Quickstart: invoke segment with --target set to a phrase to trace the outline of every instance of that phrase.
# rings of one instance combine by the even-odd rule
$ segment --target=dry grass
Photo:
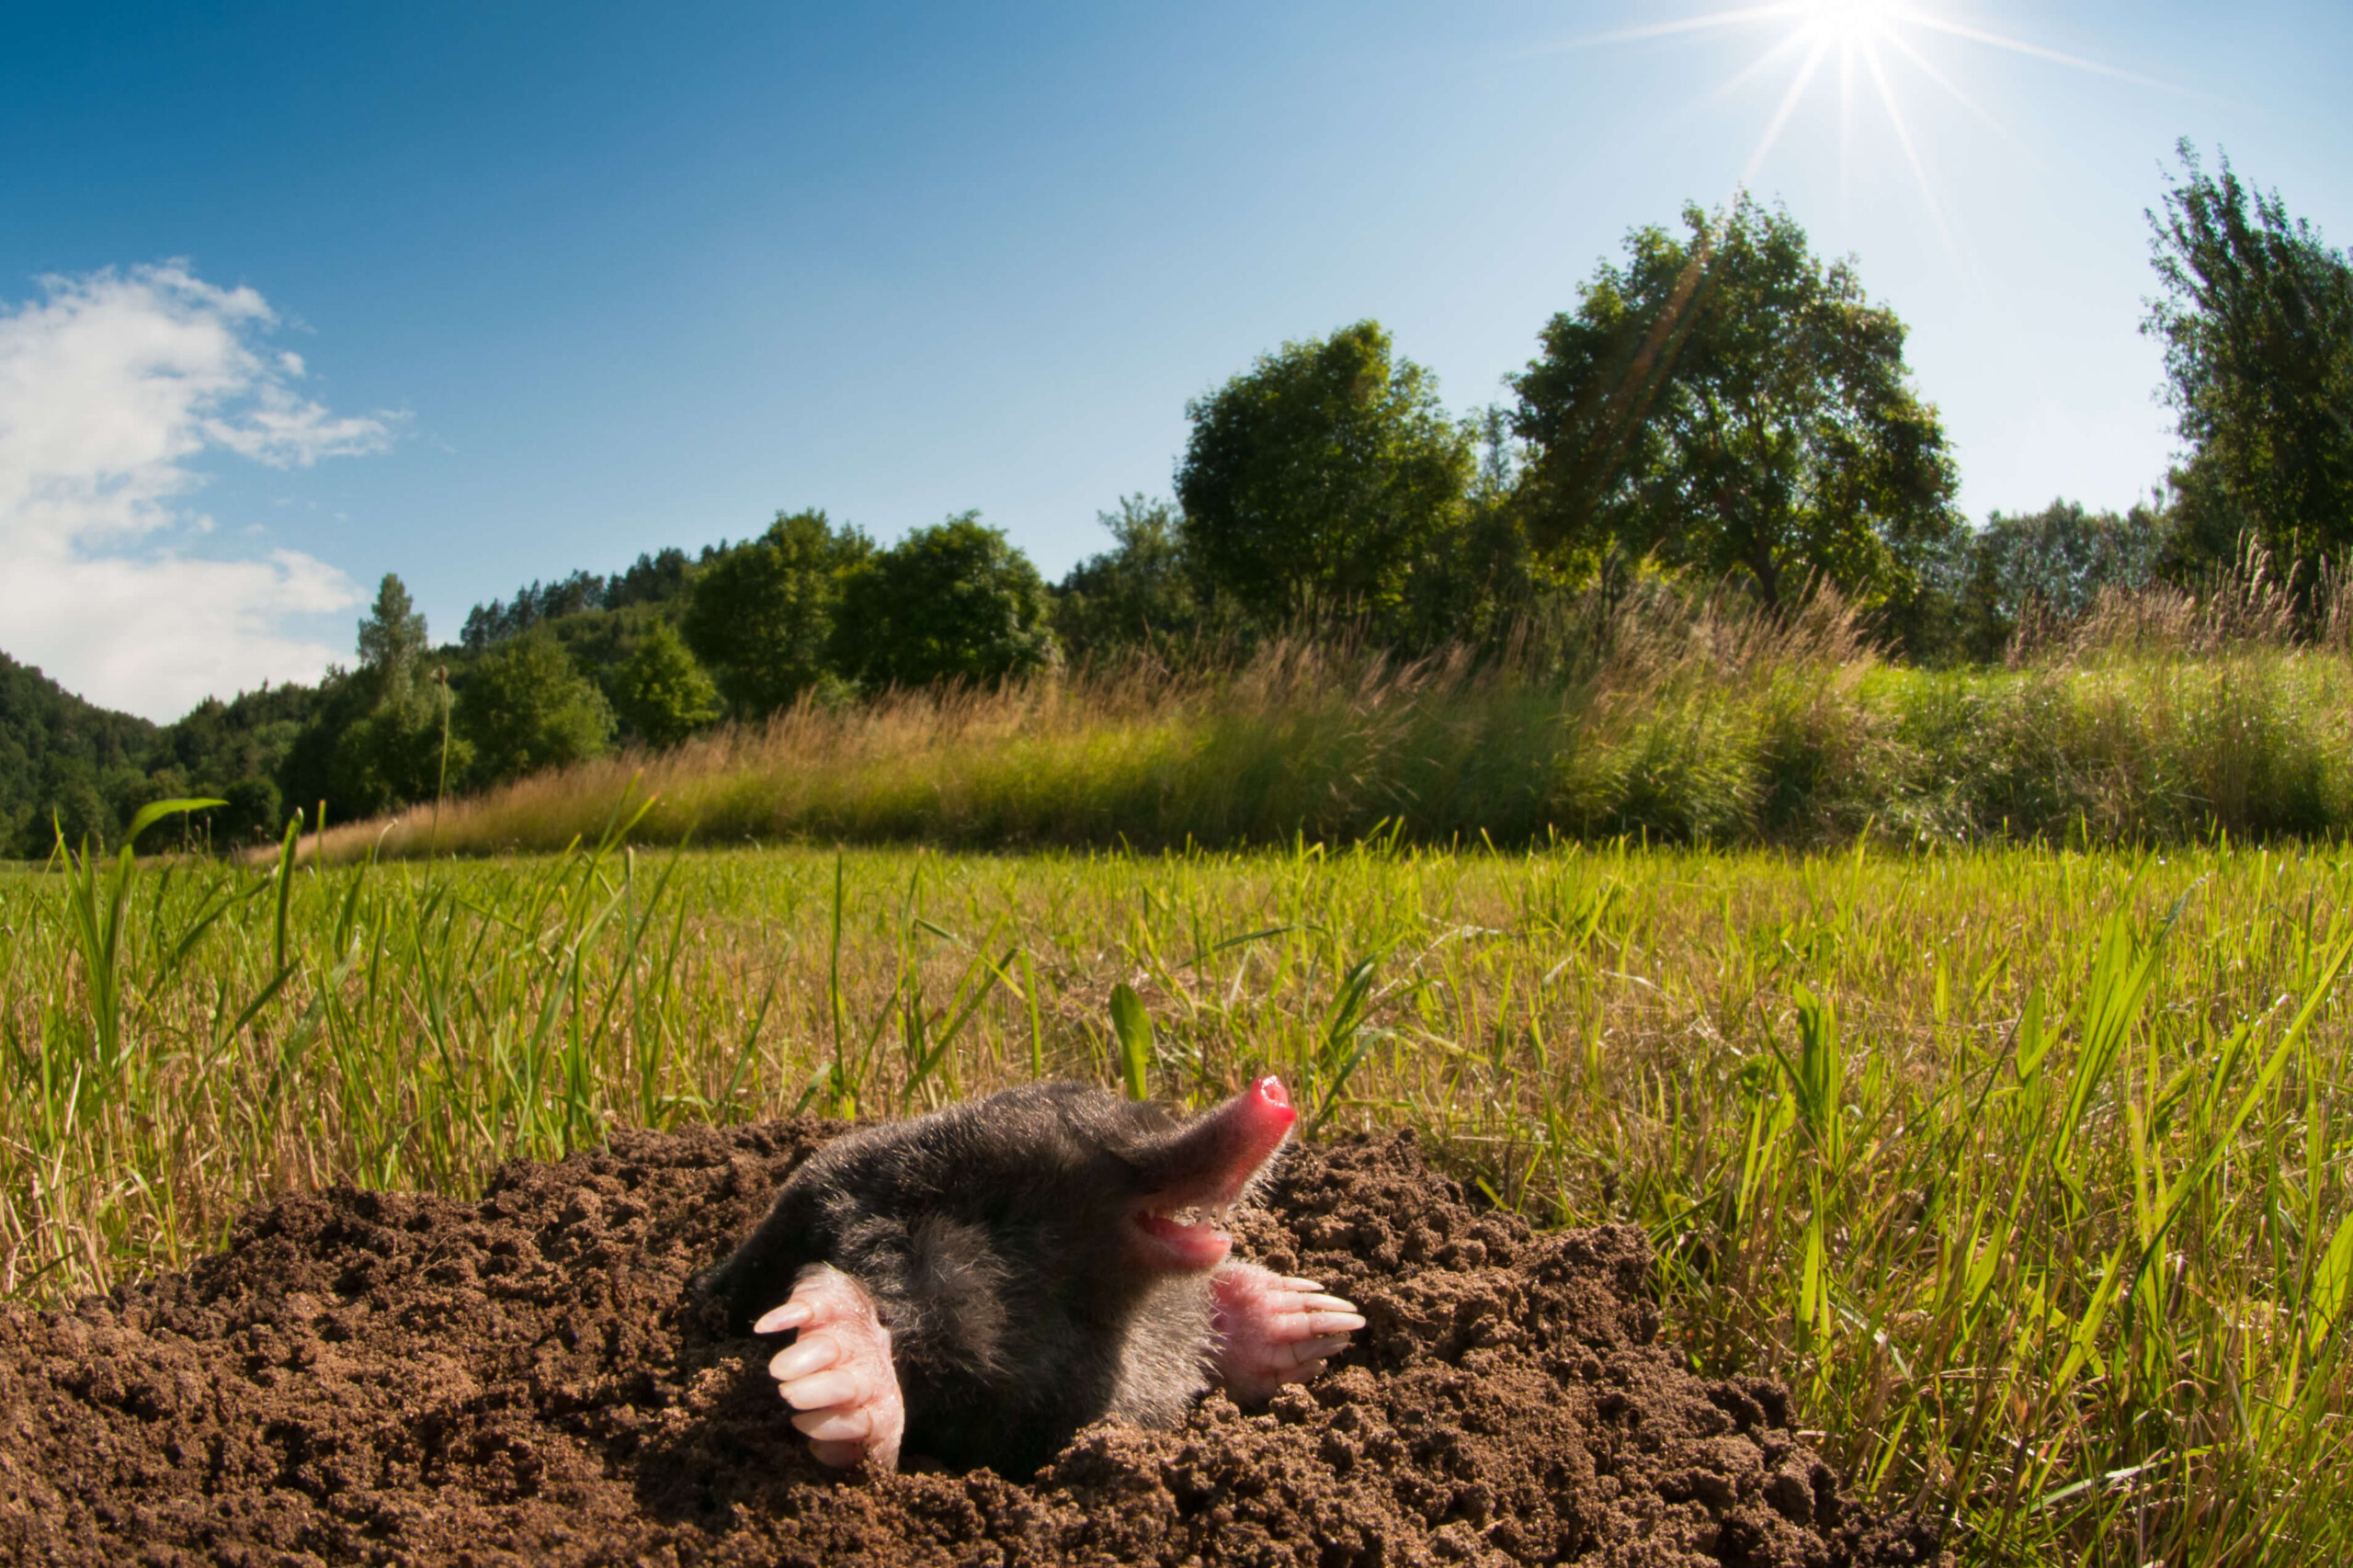
[[[1485,660],[1459,650],[1412,661],[1350,647],[1279,642],[1233,667],[1176,669],[1144,662],[981,689],[902,692],[843,709],[803,704],[756,730],[725,730],[667,755],[615,756],[389,821],[344,824],[305,842],[338,859],[562,850],[632,819],[641,843],[923,843],[961,847],[1267,846],[1398,835],[1412,842],[1518,846],[1571,839],[1817,847],[1864,836],[1915,847],[1992,841],[2120,845],[2343,835],[2353,829],[2353,615],[2333,586],[2304,617],[2258,561],[2193,595],[2165,589],[2108,600],[2065,629],[2029,622],[2006,668],[1929,672],[1882,664],[1845,608],[1826,595],[1787,621],[1646,582]]]

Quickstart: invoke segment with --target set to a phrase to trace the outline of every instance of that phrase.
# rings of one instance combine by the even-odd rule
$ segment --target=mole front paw
[[[1325,1358],[1347,1347],[1349,1335],[1367,1322],[1348,1301],[1324,1293],[1319,1281],[1275,1276],[1268,1270],[1246,1264],[1228,1264],[1212,1275],[1217,1368],[1225,1389],[1238,1403],[1254,1403],[1268,1399],[1285,1383],[1304,1382],[1324,1369]]]
[[[756,1335],[798,1329],[794,1343],[772,1358],[767,1369],[778,1381],[779,1395],[795,1410],[791,1424],[810,1438],[813,1456],[827,1466],[848,1469],[866,1460],[885,1471],[895,1468],[904,1427],[904,1409],[891,1357],[891,1334],[881,1324],[866,1291],[849,1275],[818,1264],[803,1270],[790,1299],[754,1324]]]

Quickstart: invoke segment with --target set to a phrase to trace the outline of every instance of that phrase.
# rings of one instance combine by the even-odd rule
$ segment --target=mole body
[[[990,1464],[1007,1475],[1027,1476],[1087,1423],[1109,1415],[1146,1426],[1170,1426],[1212,1384],[1250,1403],[1315,1373],[1365,1320],[1313,1280],[1283,1278],[1234,1258],[1220,1219],[1258,1185],[1297,1120],[1279,1081],[1268,1077],[1213,1111],[1189,1120],[1073,1083],[1029,1085],[911,1120],[860,1129],[824,1147],[788,1179],[762,1224],[703,1282],[736,1333],[799,1333],[768,1369],[821,1461],[894,1468],[902,1445],[961,1467]]]

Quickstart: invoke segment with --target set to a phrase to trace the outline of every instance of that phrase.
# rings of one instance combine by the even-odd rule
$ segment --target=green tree
[[[405,673],[427,645],[426,621],[422,613],[415,610],[410,595],[397,574],[388,574],[381,580],[379,593],[368,616],[358,622],[358,651],[362,667],[388,674]]]
[[[429,689],[421,671],[402,672],[376,687],[377,699],[343,728],[335,742],[325,797],[334,814],[342,819],[376,815],[435,796],[441,779],[443,731],[438,695]],[[462,737],[456,738],[449,762],[449,777],[462,778],[468,756]],[[354,684],[363,696],[371,683],[355,676]]]
[[[2001,658],[2022,621],[2037,612],[2065,622],[2088,613],[2106,589],[2138,590],[2154,579],[2166,536],[2165,516],[2143,505],[2122,514],[2089,511],[2079,503],[2060,499],[2036,513],[2007,514],[1995,510],[1958,553],[1949,592],[1955,609],[1952,653],[1983,662]]]
[[[1936,411],[1911,389],[1902,353],[1906,331],[1892,311],[1870,303],[1848,263],[1820,264],[1794,219],[1744,198],[1717,220],[1689,206],[1681,237],[1654,225],[1631,233],[1623,266],[1603,265],[1571,312],[1556,315],[1541,333],[1542,352],[1513,383],[1519,401],[1513,426],[1533,450],[1525,489],[1529,531],[1540,547],[1565,556],[1621,551],[1716,576],[1744,574],[1765,606],[1781,606],[1818,575],[1898,621],[1918,617],[1934,565],[1952,551],[1963,527],[1951,504],[1958,482]]]
[[[614,701],[620,717],[646,744],[667,749],[716,721],[721,714],[720,697],[714,684],[668,619],[656,619],[647,627],[635,650],[615,678]]]
[[[1166,643],[1197,631],[1204,611],[1195,593],[1184,541],[1182,518],[1171,504],[1139,494],[1121,497],[1117,512],[1097,513],[1097,521],[1114,537],[1115,549],[1096,554],[1073,568],[1054,593],[1053,630],[1069,657],[1075,661],[1127,646]]]
[[[1480,453],[1460,526],[1443,536],[1412,574],[1408,588],[1407,641],[1425,649],[1451,642],[1493,648],[1535,614],[1547,597],[1573,585],[1574,577],[1534,549],[1525,527],[1518,483],[1525,454],[1511,432],[1508,410],[1492,404],[1465,421],[1463,429]]]
[[[996,529],[981,525],[977,512],[966,512],[936,526],[913,530],[896,545],[880,552],[846,576],[835,646],[838,666],[847,676],[874,686],[921,686],[946,679],[983,681],[1044,667],[1061,656],[1049,622],[1050,609],[1045,585],[1032,563]]]
[[[2091,611],[2105,589],[2138,590],[2154,579],[2165,538],[2164,515],[2142,505],[2124,514],[2089,511],[2080,504],[2060,499],[2036,513],[2006,514],[1995,510],[1968,541],[1951,596],[1957,607],[1956,652],[1983,662],[2001,658],[2022,620],[2037,610],[2063,622]]]
[[[49,854],[56,845],[51,814],[61,812],[76,823],[75,843],[82,826],[102,837],[113,834],[113,811],[105,799],[100,778],[145,756],[157,741],[156,727],[131,716],[97,708],[63,690],[40,671],[0,653],[0,853],[39,858]]]
[[[26,851],[34,855],[49,853],[61,841],[77,853],[86,846],[104,846],[118,838],[121,823],[103,790],[100,771],[85,758],[66,754],[51,754],[40,792],[49,812],[35,826]]]
[[[2176,531],[2168,564],[2179,572],[2229,560],[2243,534],[2253,534],[2280,561],[2305,563],[2353,545],[2353,266],[2306,222],[2289,218],[2279,195],[2249,191],[2224,157],[2219,176],[2208,176],[2187,139],[2177,145],[2184,171],[2150,218],[2160,296],[2150,301],[2143,330],[2164,342],[2169,396],[2188,456],[2174,472]]]
[[[472,746],[472,774],[479,783],[494,783],[581,761],[604,751],[615,728],[612,710],[597,687],[576,671],[558,641],[542,629],[534,628],[488,653],[475,664],[456,699],[455,722]]]
[[[342,732],[335,746],[330,794],[347,815],[375,815],[435,795],[443,771],[440,698],[420,659],[428,645],[427,623],[397,574],[386,574],[369,614],[359,622],[357,643],[360,664],[354,675],[354,698],[361,710]]]
[[[739,717],[759,718],[790,705],[833,673],[829,662],[845,576],[872,554],[871,541],[855,528],[834,528],[821,510],[779,515],[764,535],[716,556],[695,576],[684,625],[685,642],[713,673],[719,689]]]
[[[221,794],[227,803],[215,813],[214,830],[221,843],[230,846],[270,841],[284,830],[285,814],[278,787],[267,778],[247,777],[227,786]]]
[[[429,641],[426,624],[397,575],[386,574],[369,615],[358,623],[358,666],[349,671],[331,670],[323,686],[323,699],[290,749],[283,771],[284,797],[293,806],[315,814],[324,801],[329,818],[343,820],[377,815],[434,796],[442,774],[443,733],[439,694],[420,659]],[[451,777],[460,774],[466,756],[460,744],[449,757]]]
[[[1191,430],[1176,481],[1188,551],[1206,589],[1231,595],[1245,609],[1271,622],[1301,610],[1360,616],[1383,631],[1397,624],[1413,571],[1459,526],[1473,461],[1470,440],[1438,403],[1435,378],[1412,360],[1394,356],[1388,333],[1366,320],[1315,341],[1286,344],[1213,393],[1188,403]]]

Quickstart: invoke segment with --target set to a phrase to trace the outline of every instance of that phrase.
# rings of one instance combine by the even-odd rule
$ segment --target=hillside
[[[260,687],[225,701],[209,698],[179,720],[165,726],[87,702],[33,667],[0,653],[0,857],[40,858],[53,847],[59,829],[75,844],[86,835],[109,844],[141,806],[153,800],[202,796],[229,801],[191,830],[233,841],[269,835],[279,822],[280,794],[277,778],[299,733],[321,705],[319,689],[297,685]]]
[[[369,716],[369,690],[347,670],[330,669],[318,685],[267,685],[227,700],[210,699],[165,726],[94,704],[63,687],[40,670],[0,653],[0,858],[40,858],[53,848],[61,826],[68,841],[116,842],[121,828],[150,801],[194,796],[226,800],[228,806],[156,833],[188,831],[219,846],[276,837],[292,807],[328,800],[332,820],[379,803],[349,800],[335,755],[346,731]],[[484,654],[529,632],[542,631],[561,644],[571,665],[602,688],[611,687],[654,618],[676,615],[688,578],[699,562],[679,550],[662,550],[609,576],[582,572],[518,589],[513,598],[473,607],[458,641],[415,650],[416,671],[442,668],[458,692]]]
[[[102,805],[107,781],[129,772],[144,777],[141,762],[154,749],[160,728],[135,716],[97,707],[65,690],[40,670],[0,653],[0,846],[20,846],[47,801],[69,815]]]

